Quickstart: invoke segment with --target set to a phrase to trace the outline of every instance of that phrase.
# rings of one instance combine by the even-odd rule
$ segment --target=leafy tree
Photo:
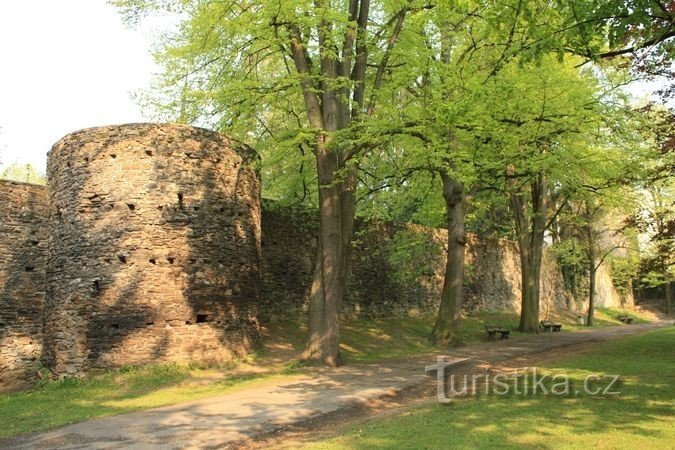
[[[316,169],[320,228],[317,260],[311,294],[306,358],[334,365],[341,364],[339,345],[339,315],[348,273],[355,208],[356,161],[369,147],[361,132],[380,105],[378,93],[414,47],[415,34],[405,35],[406,23],[429,7],[426,2],[413,0],[289,1],[265,1],[250,3],[231,1],[191,1],[173,2],[134,0],[113,1],[131,18],[138,18],[149,11],[168,8],[178,12],[183,19],[177,33],[164,40],[158,58],[166,70],[163,75],[165,98],[174,99],[167,109],[174,118],[210,123],[246,142],[264,141],[270,145],[300,146],[313,156]],[[399,50],[399,44],[407,45],[407,51]]]
[[[415,84],[407,87],[406,94],[411,100],[398,127],[400,131],[423,141],[418,151],[407,151],[405,159],[437,175],[441,181],[448,228],[448,260],[441,304],[432,336],[438,344],[451,340],[459,319],[462,299],[465,211],[468,184],[471,198],[482,188],[498,189],[497,180],[506,180],[503,189],[509,194],[521,256],[523,291],[521,331],[538,330],[539,280],[544,234],[564,202],[548,207],[548,197],[565,197],[570,189],[577,189],[579,181],[563,171],[602,159],[599,155],[574,160],[605,137],[596,131],[607,108],[598,100],[600,88],[590,70],[580,77],[573,65],[581,61],[565,62],[564,45],[579,33],[579,27],[569,32],[561,31],[578,17],[566,9],[561,15],[542,2],[505,2],[498,5],[489,5],[479,2],[468,2],[458,6],[436,5],[426,31],[436,39],[427,39],[427,59],[418,62],[420,76]],[[547,54],[558,48],[561,52],[557,62]],[[593,37],[601,41],[604,36],[596,31]],[[565,170],[558,166],[562,161],[567,163]]]
[[[570,197],[587,181],[585,174],[598,167],[599,161],[607,161],[608,155],[601,144],[608,139],[602,125],[608,111],[606,104],[601,101],[602,89],[592,72],[579,73],[572,63],[559,63],[545,57],[538,67],[503,70],[499,77],[503,77],[499,91],[512,99],[510,103],[495,103],[494,122],[497,134],[502,137],[494,159],[494,171],[503,170],[505,188],[514,220],[516,239],[520,250],[522,281],[522,297],[520,331],[538,331],[540,274],[545,234]]]
[[[624,270],[630,270],[626,264],[631,254],[637,250],[632,244],[630,239],[631,229],[625,227],[622,218],[628,217],[634,204],[631,200],[631,191],[620,186],[613,186],[603,189],[587,185],[588,189],[583,190],[567,200],[567,206],[562,210],[560,221],[562,229],[561,236],[564,248],[577,251],[576,262],[574,252],[569,253],[563,263],[581,268],[588,280],[588,304],[586,325],[594,326],[594,316],[596,305],[596,286],[597,272],[602,264],[621,250],[624,255]],[[616,255],[614,261],[616,266],[620,260]],[[624,283],[630,279],[623,279]]]
[[[559,29],[560,39],[564,44],[561,50],[582,56],[592,61],[609,60],[616,64],[630,67],[636,77],[643,78],[658,78],[664,83],[660,93],[664,99],[675,96],[675,80],[672,69],[672,62],[675,57],[675,3],[671,0],[632,0],[628,2],[609,0],[596,0],[581,2],[574,0],[557,0],[557,7],[565,18]]]
[[[0,179],[4,179],[18,181],[28,183],[43,185],[46,183],[46,178],[45,174],[41,172],[33,166],[29,164],[24,164],[14,163],[6,167],[0,175]]]
[[[438,343],[449,343],[459,318],[462,295],[462,280],[465,238],[464,233],[464,187],[460,179],[460,173],[468,174],[457,166],[458,155],[466,152],[461,129],[468,122],[461,117],[461,113],[470,111],[469,106],[475,98],[457,75],[459,69],[476,63],[463,63],[461,55],[471,51],[473,25],[481,30],[474,35],[487,34],[487,21],[476,12],[493,11],[478,1],[464,4],[437,4],[429,13],[419,17],[410,30],[420,37],[419,45],[414,53],[407,55],[405,66],[380,95],[384,102],[406,106],[386,115],[379,115],[379,122],[371,123],[369,131],[379,142],[378,161],[365,167],[372,159],[361,163],[367,178],[364,184],[370,187],[368,194],[370,208],[385,204],[385,209],[391,210],[393,204],[402,220],[418,218],[423,210],[427,213],[426,219],[448,227],[446,276],[441,297],[439,316],[432,337]],[[429,215],[431,203],[435,212]],[[444,214],[439,211],[443,204],[445,208]],[[409,76],[399,76],[406,71]],[[472,82],[476,85],[477,75]]]
[[[496,104],[498,108],[509,108],[510,98],[501,94],[497,75],[506,67],[517,67],[515,63],[528,64],[540,58],[530,45],[540,38],[542,31],[533,27],[534,18],[544,15],[554,23],[559,19],[544,2],[508,2],[494,3],[475,1],[458,4],[440,3],[434,7],[420,31],[425,37],[425,47],[417,51],[417,57],[408,59],[408,70],[414,68],[414,83],[409,85],[389,85],[395,89],[388,94],[393,101],[407,106],[388,119],[396,134],[407,137],[406,145],[398,152],[402,174],[417,170],[428,172],[440,190],[445,211],[445,225],[448,229],[446,272],[439,310],[431,338],[440,345],[451,341],[459,322],[463,295],[463,263],[465,248],[465,220],[467,201],[480,193],[480,188],[493,188],[495,163],[493,159],[496,137],[492,132],[493,117],[488,104]],[[543,32],[550,31],[550,24],[546,24]]]
[[[642,283],[652,287],[663,286],[664,292],[664,308],[669,314],[672,310],[672,285],[675,279],[675,176],[675,114],[666,108],[650,105],[642,110],[650,124],[642,130],[646,142],[654,152],[650,161],[645,164],[645,175],[642,180],[641,190],[642,198],[641,207],[629,223],[636,227],[645,238],[641,271]]]
[[[603,15],[611,5],[601,0],[587,6],[561,0],[556,9],[542,1],[431,3],[416,0],[270,1],[243,3],[230,0],[113,0],[132,22],[151,12],[165,10],[180,15],[179,29],[163,40],[156,56],[165,69],[154,95],[146,100],[167,118],[215,127],[258,149],[264,156],[263,174],[278,181],[265,189],[272,197],[318,205],[320,220],[320,236],[310,306],[308,343],[305,356],[332,365],[339,365],[339,313],[348,274],[358,186],[366,186],[363,206],[375,206],[374,188],[381,194],[401,192],[415,180],[442,187],[449,235],[446,282],[434,335],[439,342],[451,339],[461,306],[466,192],[497,175],[510,195],[523,262],[523,330],[535,331],[538,315],[538,273],[545,229],[548,221],[547,193],[564,185],[565,174],[555,168],[560,162],[572,167],[584,144],[573,139],[591,130],[598,115],[597,103],[582,82],[574,83],[570,66],[555,66],[547,55],[551,50],[607,58],[605,31],[616,25]],[[421,189],[415,189],[415,204],[397,203],[386,213],[413,217],[425,209]],[[373,155],[387,150],[398,168],[394,175],[384,174]],[[397,180],[406,180],[402,186],[381,188]],[[534,64],[543,59],[545,68],[540,76],[541,67]],[[428,175],[412,174],[421,167]],[[571,90],[558,89],[559,80]]]

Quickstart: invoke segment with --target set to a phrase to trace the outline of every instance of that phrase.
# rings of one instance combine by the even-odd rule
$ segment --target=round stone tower
[[[76,375],[93,368],[168,361],[218,362],[246,353],[260,341],[256,317],[260,282],[260,181],[254,166],[256,153],[212,131],[177,124],[132,124],[87,129],[68,135],[55,144],[48,156],[48,181],[51,194],[50,232],[45,313],[45,361],[57,376]]]

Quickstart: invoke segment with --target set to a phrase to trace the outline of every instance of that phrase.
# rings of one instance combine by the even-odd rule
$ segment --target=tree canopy
[[[673,3],[645,0],[630,2],[557,0],[553,3],[536,0],[433,2],[417,0],[315,0],[311,1],[113,0],[131,24],[150,13],[167,12],[177,16],[178,27],[159,41],[155,57],[164,69],[145,101],[163,119],[200,124],[222,131],[261,152],[264,194],[289,204],[302,203],[317,207],[320,219],[319,243],[311,295],[306,358],[340,365],[339,336],[340,309],[349,270],[355,214],[394,220],[413,220],[448,228],[448,266],[434,337],[437,342],[450,342],[461,313],[465,222],[479,230],[498,217],[500,233],[509,234],[519,242],[523,289],[521,331],[538,331],[539,273],[545,237],[560,212],[573,201],[595,206],[597,191],[624,179],[619,173],[633,170],[640,159],[631,149],[630,129],[637,123],[627,111],[627,102],[618,87],[635,74],[650,76],[667,74],[673,51]]]

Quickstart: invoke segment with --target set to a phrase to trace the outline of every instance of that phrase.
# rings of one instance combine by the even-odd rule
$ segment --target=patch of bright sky
[[[143,121],[148,120],[132,98],[132,93],[149,87],[153,72],[158,70],[149,54],[153,36],[149,30],[166,29],[169,21],[146,22],[146,29],[130,30],[124,26],[117,11],[104,0],[1,0],[0,5],[0,40],[2,47],[0,54],[0,169],[12,163],[31,164],[41,171],[45,170],[47,153],[53,144],[68,133],[87,127]],[[649,85],[640,85],[634,89],[639,98],[654,88]]]
[[[0,54],[0,163],[3,167],[13,163],[29,163],[44,171],[46,163],[46,154],[54,143],[68,133],[87,127],[147,120],[130,95],[134,92],[148,87],[153,73],[157,71],[149,52],[151,36],[148,31],[127,29],[116,10],[104,0],[32,0],[28,1],[0,1],[0,40],[2,47]]]

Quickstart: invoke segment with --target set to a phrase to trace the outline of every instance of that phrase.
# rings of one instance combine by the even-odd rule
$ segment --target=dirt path
[[[434,364],[439,353],[383,363],[345,366],[338,369],[315,369],[310,373],[265,386],[243,390],[220,396],[193,402],[78,423],[47,432],[25,435],[0,442],[0,448],[15,449],[113,449],[120,448],[149,449],[207,448],[232,447],[252,437],[272,434],[289,426],[340,413],[416,387],[429,386],[434,379],[425,373],[425,366]],[[551,352],[646,331],[671,324],[662,322],[657,324],[622,326],[571,333],[546,333],[519,340],[493,342],[453,350],[445,354],[448,358],[472,358],[463,365],[464,369],[489,365],[501,365],[528,355],[547,354]]]

